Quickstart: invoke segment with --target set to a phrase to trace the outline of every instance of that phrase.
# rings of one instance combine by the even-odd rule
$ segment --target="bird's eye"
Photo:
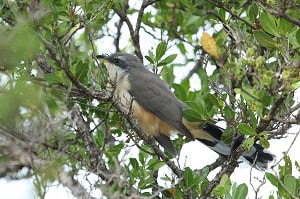
[[[116,64],[120,63],[120,59],[118,58],[114,58],[114,63]]]

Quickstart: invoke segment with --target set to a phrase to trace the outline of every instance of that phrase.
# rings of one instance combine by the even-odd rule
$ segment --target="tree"
[[[0,83],[1,87],[0,102],[0,173],[2,177],[33,178],[37,196],[43,198],[47,192],[47,186],[56,180],[70,190],[74,196],[80,198],[93,198],[85,187],[77,181],[78,173],[82,171],[96,175],[99,179],[90,186],[101,191],[101,195],[110,198],[207,198],[211,197],[224,198],[247,198],[248,187],[244,184],[239,185],[231,184],[230,176],[238,165],[237,161],[243,151],[248,150],[256,141],[268,149],[270,139],[280,139],[288,135],[288,129],[300,124],[300,103],[294,98],[300,83],[300,61],[299,57],[300,37],[300,18],[298,12],[300,5],[298,1],[216,1],[169,0],[119,1],[103,0],[69,1],[46,0],[15,1],[1,0],[0,5],[1,26],[0,35]],[[168,82],[180,100],[192,103],[193,107],[185,112],[185,117],[192,119],[211,120],[216,116],[228,124],[222,139],[228,143],[233,143],[238,134],[243,134],[247,137],[246,141],[225,160],[221,157],[215,163],[195,172],[188,167],[180,169],[170,155],[163,152],[153,139],[143,134],[132,115],[124,114],[121,107],[112,100],[112,94],[106,89],[107,79],[106,68],[94,57],[100,52],[105,53],[106,46],[114,46],[115,50],[133,53],[146,64],[149,62],[155,72],[160,71],[164,80]],[[266,172],[266,177],[277,189],[277,197],[282,198],[299,198],[300,178],[293,175],[292,164],[300,171],[298,162],[291,162],[287,152],[277,172]],[[172,69],[182,67],[189,64],[195,65],[178,85],[173,83],[176,75]],[[158,171],[165,164],[172,170],[172,174],[165,176],[162,180],[171,184],[171,188],[158,185]],[[159,44],[143,54],[140,40],[143,33]],[[201,79],[201,90],[190,91],[192,75]],[[133,144],[139,148],[138,155],[124,160],[128,148]],[[173,141],[178,151],[187,140],[182,136]],[[222,168],[213,180],[208,180],[207,175],[216,167]],[[205,33],[199,38],[199,32],[212,31],[212,35]],[[27,173],[17,174],[23,168],[28,168]],[[179,63],[174,61],[176,57],[182,57]],[[170,48],[176,49],[177,54],[172,54]],[[99,45],[99,41],[105,41],[105,45]]]

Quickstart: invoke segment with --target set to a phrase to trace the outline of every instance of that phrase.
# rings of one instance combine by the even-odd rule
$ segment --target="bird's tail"
[[[189,129],[195,137],[197,139],[222,156],[228,157],[230,154],[231,150],[231,146],[221,141],[221,138],[224,131],[224,129],[220,127],[213,124],[206,124],[204,128],[200,129],[201,128],[195,129]],[[242,156],[252,165],[253,165],[257,168],[262,170],[268,168],[268,164],[274,160],[275,156],[266,150],[260,145],[256,143],[255,142],[252,148],[251,148],[249,152],[243,152]],[[232,149],[236,149],[243,142],[245,138],[241,135],[235,142]]]

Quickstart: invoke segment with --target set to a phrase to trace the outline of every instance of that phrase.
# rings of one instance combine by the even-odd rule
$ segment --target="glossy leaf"
[[[277,176],[275,176],[271,173],[266,172],[265,174],[267,179],[271,182],[271,184],[275,186],[276,187],[278,187],[278,181],[276,177]]]
[[[249,152],[251,149],[254,143],[254,141],[255,137],[251,137],[247,139],[244,141],[244,148],[246,152]]]
[[[185,109],[181,112],[183,113],[183,117],[189,121],[193,122],[197,122],[203,120],[202,116],[198,113],[200,112],[198,112],[193,109]]]
[[[170,55],[165,58],[161,61],[159,62],[157,66],[161,66],[169,64],[173,62],[177,56],[177,54],[173,54],[171,55]]]
[[[159,43],[156,49],[156,59],[157,63],[159,59],[160,60],[165,53],[166,53],[167,45],[165,41],[163,41]]]
[[[228,126],[222,134],[221,140],[226,144],[230,144],[232,142],[233,138],[233,129],[230,125],[229,128]]]
[[[207,96],[208,100],[214,105],[219,108],[222,108],[223,106],[223,102],[221,102],[215,97],[216,96],[210,93],[208,93]]]
[[[49,73],[50,74],[45,74],[44,77],[46,82],[51,83],[55,83],[53,84],[58,83],[62,83],[63,81],[57,76],[53,74]]]
[[[186,185],[188,189],[192,187],[191,186],[193,181],[193,175],[192,170],[188,167],[186,168],[185,169],[183,173],[183,178]]]
[[[256,134],[255,130],[248,125],[249,124],[242,123],[238,125],[238,130],[239,130],[241,134],[246,135],[255,136]]]
[[[299,46],[300,44],[300,29],[298,29],[296,33],[296,39],[298,43]]]
[[[233,194],[233,199],[246,199],[247,197],[248,192],[248,188],[246,184],[244,183],[242,184],[241,184],[237,187],[235,192],[234,193],[236,194]]]
[[[284,183],[287,188],[290,192],[291,194],[295,195],[296,193],[297,187],[299,186],[299,182],[297,180],[294,176],[285,176],[284,179]]]
[[[130,161],[131,166],[132,164],[133,169],[138,169],[139,166],[137,165],[139,165],[137,160],[135,158],[131,158],[129,159]]]
[[[225,114],[225,116],[231,119],[233,119],[235,117],[235,113],[230,107],[226,106],[225,106],[223,110]]]
[[[273,16],[269,14],[267,14],[263,12],[262,14],[261,12],[260,18],[260,22],[263,29],[267,32],[272,35],[279,36],[276,20],[277,19]]]
[[[280,46],[280,44],[278,44],[275,42],[273,40],[268,34],[260,30],[254,30],[253,33],[255,38],[258,42],[258,43],[267,48],[275,48]]]

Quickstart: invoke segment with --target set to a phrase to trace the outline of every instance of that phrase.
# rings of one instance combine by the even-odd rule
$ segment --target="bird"
[[[212,123],[206,121],[203,126],[203,121],[195,122],[189,121],[183,117],[182,110],[191,108],[175,96],[166,82],[161,79],[159,75],[154,73],[147,69],[137,57],[131,54],[118,52],[110,55],[97,55],[96,58],[102,61],[107,69],[109,81],[106,88],[113,93],[113,99],[121,105],[126,113],[132,112],[138,123],[142,131],[149,136],[153,137],[162,147],[172,155],[176,157],[177,153],[170,138],[173,133],[182,134],[192,141],[197,140],[203,143],[221,156],[228,157],[231,151],[231,146],[221,141],[221,139],[224,129]],[[253,146],[248,152],[243,152],[242,156],[252,165],[260,169],[266,169],[269,163],[273,161],[274,155],[255,142]],[[241,136],[234,143],[233,148],[235,149],[244,142],[245,137]]]

